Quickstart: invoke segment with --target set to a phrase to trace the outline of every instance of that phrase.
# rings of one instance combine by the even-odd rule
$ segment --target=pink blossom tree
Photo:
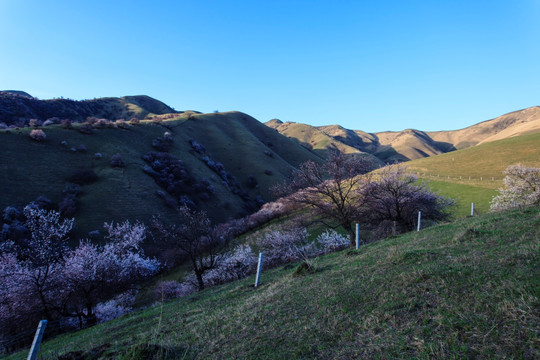
[[[66,290],[63,296],[61,313],[65,316],[78,317],[79,321],[92,324],[96,321],[95,308],[100,301],[106,300],[116,293],[127,290],[134,284],[152,276],[160,269],[158,260],[146,258],[140,246],[146,237],[146,227],[140,223],[130,224],[128,220],[121,224],[104,224],[108,234],[106,238],[110,241],[102,247],[87,241],[82,241],[77,248],[67,253],[64,258],[65,262],[63,272],[63,276]]]

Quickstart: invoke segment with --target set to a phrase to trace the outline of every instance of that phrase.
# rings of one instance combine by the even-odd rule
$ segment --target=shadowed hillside
[[[29,138],[30,128],[0,130],[0,184],[4,190],[0,202],[0,210],[10,205],[23,206],[43,194],[55,204],[62,202],[66,183],[73,182],[73,175],[82,170],[92,170],[97,176],[97,181],[82,184],[75,214],[78,233],[84,235],[92,230],[101,229],[104,221],[139,220],[147,222],[151,216],[160,214],[170,218],[176,216],[170,206],[176,206],[182,201],[192,201],[197,208],[206,210],[214,221],[223,221],[231,217],[242,216],[256,209],[259,204],[272,198],[270,187],[284,180],[294,167],[307,160],[321,161],[320,157],[247,115],[239,112],[204,114],[189,113],[175,114],[173,119],[161,121],[143,121],[139,124],[122,123],[120,128],[114,124],[92,129],[90,134],[79,131],[85,125],[75,124],[71,130],[58,125],[42,127],[47,137],[40,143]],[[166,158],[148,159],[147,153],[159,151],[159,140],[167,136],[173,139]],[[179,159],[179,174],[168,171],[163,162],[169,159]],[[125,163],[125,167],[111,167],[111,159],[117,153]],[[175,179],[172,186],[171,177]]]
[[[52,118],[67,119],[77,122],[84,121],[88,117],[106,118],[110,120],[135,118],[142,119],[150,115],[159,115],[177,112],[174,109],[157,100],[145,95],[116,98],[112,97],[89,100],[77,101],[66,99],[39,100],[26,93],[17,91],[0,92],[0,121],[8,125],[15,125],[20,126],[26,124],[31,119],[36,119],[42,121]]]

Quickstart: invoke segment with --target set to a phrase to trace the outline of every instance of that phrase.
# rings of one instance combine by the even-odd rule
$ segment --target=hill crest
[[[535,106],[512,112],[500,116],[459,130],[427,132],[415,129],[407,129],[400,131],[390,131],[371,133],[347,129],[339,125],[317,126],[287,122],[285,123],[272,121],[265,123],[286,136],[295,138],[302,144],[314,149],[345,148],[350,152],[355,152],[351,148],[374,155],[382,161],[389,163],[419,159],[452,151],[507,138],[531,133],[540,132],[540,106]],[[324,134],[329,139],[321,137],[320,133]]]

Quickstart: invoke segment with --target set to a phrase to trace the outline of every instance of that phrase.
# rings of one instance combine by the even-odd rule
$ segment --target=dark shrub
[[[267,169],[264,171],[265,174],[269,176],[273,175],[273,172],[271,170]]]
[[[93,130],[92,125],[85,123],[86,124],[82,124],[79,128],[79,131],[84,134],[92,134]]]
[[[75,198],[71,195],[68,195],[64,197],[64,199],[59,203],[58,207],[61,214],[66,217],[72,217],[74,214],[76,210],[76,202]]]
[[[61,127],[65,129],[71,129],[73,128],[71,120],[67,119],[63,119],[61,123]]]
[[[172,146],[173,140],[171,134],[167,132],[163,137],[159,137],[153,140],[152,143],[152,147],[153,147],[159,151],[164,152],[168,152]]]
[[[98,177],[96,173],[91,169],[86,169],[82,168],[74,171],[72,175],[70,176],[69,181],[76,184],[81,185],[89,184],[97,181]]]
[[[80,144],[77,148],[77,151],[82,152],[86,152],[87,150],[86,146],[84,144]]]
[[[253,175],[249,175],[247,182],[247,186],[252,189],[256,187],[258,183],[256,179]]]
[[[74,197],[78,196],[78,195],[81,191],[81,187],[77,184],[67,182],[64,187],[63,192],[66,195],[70,195]]]
[[[126,166],[126,165],[122,158],[119,154],[115,154],[111,157],[110,162],[111,167],[116,168],[122,168]]]
[[[28,204],[31,207],[47,210],[52,210],[53,208],[53,204],[51,200],[42,195],[38,197],[33,201]]]
[[[202,145],[198,143],[193,139],[192,138],[188,140],[191,146],[196,152],[200,154],[204,154],[206,151],[206,149]]]

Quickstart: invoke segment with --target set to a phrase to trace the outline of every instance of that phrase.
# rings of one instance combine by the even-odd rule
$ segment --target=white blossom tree
[[[499,189],[499,194],[492,199],[491,206],[491,210],[495,211],[507,209],[516,205],[536,205],[540,204],[540,168],[531,167],[527,167],[521,164],[510,165],[504,172],[505,176],[503,182],[504,188]]]

